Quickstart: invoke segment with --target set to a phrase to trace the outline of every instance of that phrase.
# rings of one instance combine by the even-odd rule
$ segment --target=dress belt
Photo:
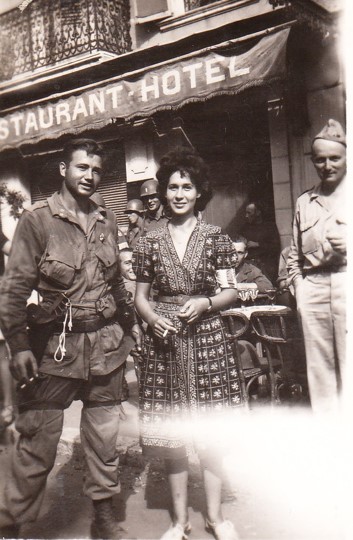
[[[98,331],[100,329],[114,322],[115,318],[105,319],[103,317],[95,318],[86,320],[72,319],[72,329],[67,333],[82,333]],[[56,333],[61,333],[63,330],[63,322],[55,322],[53,331]]]
[[[156,301],[159,302],[170,303],[178,305],[183,305],[192,297],[187,295],[181,294],[178,295],[163,296],[157,296]]]

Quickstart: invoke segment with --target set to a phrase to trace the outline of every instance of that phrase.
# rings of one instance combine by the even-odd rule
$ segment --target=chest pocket
[[[82,268],[83,252],[76,249],[72,246],[69,246],[64,252],[63,247],[49,244],[46,252],[39,265],[40,274],[42,279],[50,284],[50,285],[64,289],[70,288],[73,283],[75,277],[75,273]]]
[[[115,276],[117,272],[118,266],[116,248],[110,245],[103,245],[98,249],[96,251],[96,255],[100,262],[103,268],[104,278],[108,281],[112,280]]]
[[[319,226],[318,224],[319,220],[320,219],[316,218],[308,221],[301,222],[300,227],[301,237],[302,251],[304,255],[309,254],[314,252],[318,249],[319,245],[319,241],[320,235]]]

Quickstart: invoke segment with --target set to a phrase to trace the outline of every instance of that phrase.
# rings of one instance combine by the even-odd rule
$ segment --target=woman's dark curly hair
[[[160,162],[160,166],[156,174],[157,178],[159,182],[161,199],[164,204],[166,203],[166,193],[169,180],[172,174],[179,171],[182,176],[188,175],[201,196],[196,200],[195,211],[203,211],[212,197],[212,189],[209,177],[208,167],[204,161],[194,149],[183,147],[177,147],[162,157]]]

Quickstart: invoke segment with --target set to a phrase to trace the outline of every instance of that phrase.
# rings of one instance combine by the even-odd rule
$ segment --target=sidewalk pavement
[[[343,462],[337,459],[337,440],[339,429],[314,424],[311,417],[277,408],[243,416],[227,428],[234,433],[234,443],[231,451],[224,461],[227,485],[223,492],[223,514],[235,524],[241,540],[340,540],[344,538],[342,507],[342,487],[345,471]],[[127,375],[130,391],[129,401],[124,403],[126,420],[122,421],[118,445],[120,456],[119,472],[122,492],[114,498],[117,517],[127,531],[126,538],[149,540],[160,538],[170,524],[170,496],[163,463],[159,460],[144,461],[138,442],[137,388],[132,359],[128,363]],[[44,500],[39,518],[35,523],[24,526],[21,531],[22,537],[28,539],[89,539],[92,513],[91,502],[83,495],[81,482],[86,471],[79,438],[80,402],[75,402],[65,413],[65,423],[54,468],[49,476]],[[197,456],[190,459],[189,492],[189,513],[192,530],[188,540],[213,539],[204,529],[205,501]],[[0,472],[8,469],[10,444],[0,444]],[[3,495],[4,474],[0,474],[0,500]]]

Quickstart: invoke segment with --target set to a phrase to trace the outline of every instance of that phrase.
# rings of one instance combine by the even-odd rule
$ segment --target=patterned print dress
[[[182,426],[189,420],[193,421],[214,411],[224,412],[242,404],[237,370],[230,346],[225,335],[225,330],[220,314],[216,312],[204,313],[201,319],[191,324],[181,321],[177,315],[182,306],[167,302],[157,302],[153,310],[158,314],[169,319],[178,331],[176,335],[169,335],[164,339],[156,337],[148,327],[145,338],[143,352],[144,363],[141,369],[140,392],[140,412],[141,442],[146,447],[158,447],[165,450],[164,455],[170,455],[170,449],[180,450],[187,445]],[[189,239],[184,258],[180,261],[167,226],[152,231],[140,239],[134,251],[133,263],[138,282],[153,283],[160,296],[189,295],[214,295],[217,288],[236,288],[235,269],[236,255],[230,238],[218,227],[198,221]]]

